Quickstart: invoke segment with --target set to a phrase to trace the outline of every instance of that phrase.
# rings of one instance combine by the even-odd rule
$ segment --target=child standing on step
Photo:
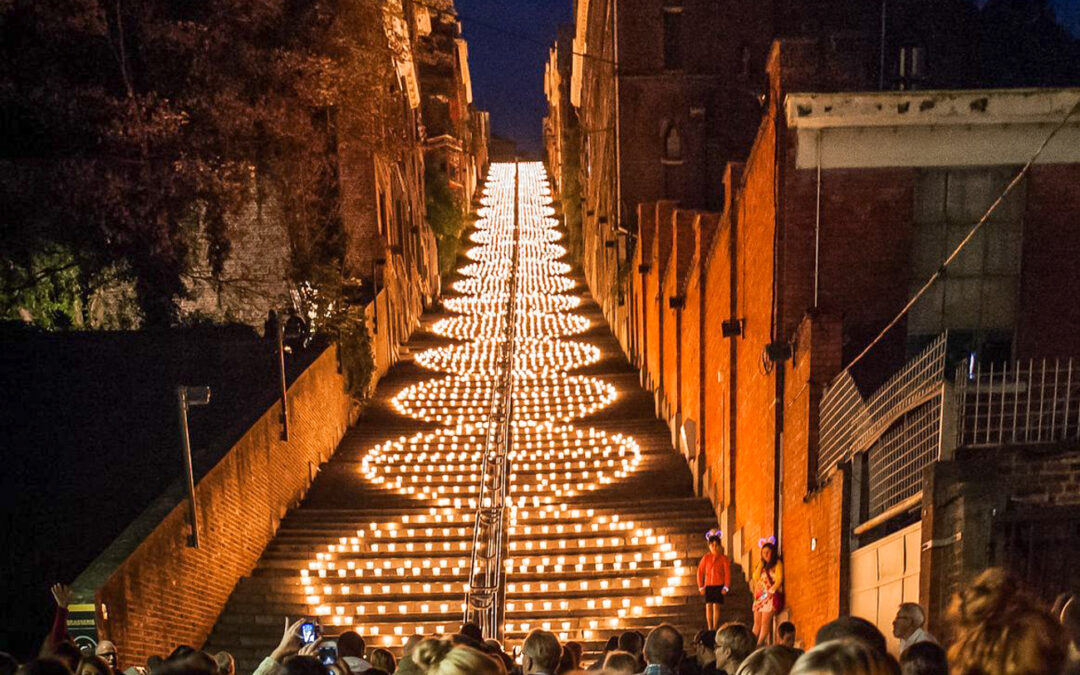
[[[699,592],[704,595],[707,627],[711,631],[717,630],[720,624],[721,606],[724,600],[724,595],[728,592],[730,583],[730,562],[727,556],[723,553],[721,541],[722,533],[719,529],[711,529],[704,535],[708,543],[709,552],[702,557],[699,563],[697,577]]]

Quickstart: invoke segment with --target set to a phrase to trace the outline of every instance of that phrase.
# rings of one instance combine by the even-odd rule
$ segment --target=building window
[[[920,46],[905,46],[900,48],[898,55],[897,68],[897,85],[899,89],[905,90],[918,88],[921,82],[925,80],[927,75],[926,50]]]
[[[663,139],[664,143],[664,159],[670,161],[678,161],[682,160],[682,144],[680,135],[677,127],[673,124],[669,124],[666,129]]]
[[[1016,322],[1024,196],[1022,185],[1014,189],[952,263],[945,274],[912,309],[908,317],[908,332],[913,345],[947,329],[954,335],[969,337],[973,348],[981,350],[983,345],[1011,342]],[[935,169],[920,172],[915,191],[915,227],[910,290],[912,294],[934,273],[999,195],[1013,175],[1009,169]]]
[[[678,70],[683,68],[682,37],[682,8],[665,7],[663,14],[663,50],[664,70]]]

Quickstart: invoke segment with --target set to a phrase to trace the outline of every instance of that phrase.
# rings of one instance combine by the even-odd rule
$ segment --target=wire
[[[1028,172],[1049,143],[1068,122],[1072,116],[1080,110],[1080,98],[1042,142],[1035,152],[978,221],[939,267],[900,311],[864,349],[845,367],[843,372],[848,371],[866,355],[893,328],[898,324],[914,305],[945,272],[948,267],[987,221],[990,216]]]

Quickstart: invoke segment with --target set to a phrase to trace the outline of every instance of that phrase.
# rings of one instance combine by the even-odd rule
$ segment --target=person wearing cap
[[[723,552],[721,543],[722,533],[719,529],[711,529],[704,535],[708,543],[709,551],[701,559],[698,566],[697,579],[699,591],[705,598],[706,623],[709,630],[715,631],[720,625],[721,606],[730,584],[730,561]]]

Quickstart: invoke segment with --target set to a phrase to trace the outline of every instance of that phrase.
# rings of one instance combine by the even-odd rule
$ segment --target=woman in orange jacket
[[[722,550],[721,540],[722,532],[718,529],[711,529],[704,535],[708,543],[709,551],[701,559],[698,566],[697,579],[699,591],[704,597],[705,603],[707,627],[711,631],[717,630],[720,624],[720,610],[724,599],[724,595],[728,592],[730,583],[730,564],[729,560]]]

